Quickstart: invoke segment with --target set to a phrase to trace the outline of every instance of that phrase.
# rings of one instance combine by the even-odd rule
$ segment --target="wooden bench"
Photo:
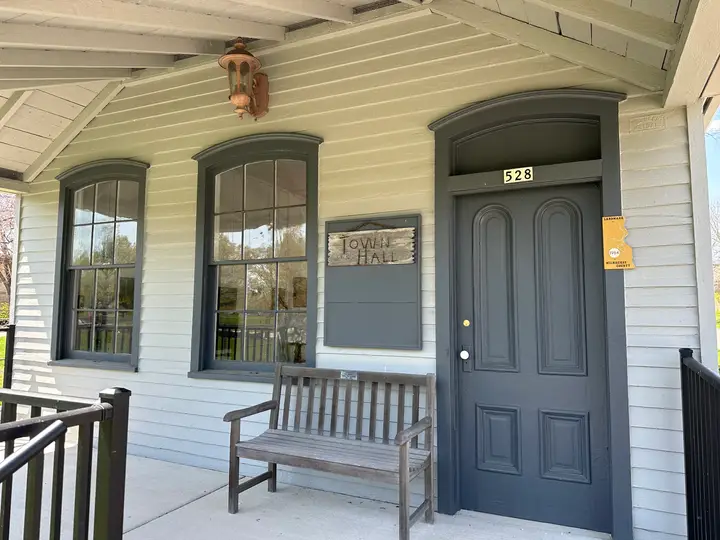
[[[239,493],[268,480],[269,492],[276,492],[278,464],[352,476],[358,478],[397,484],[399,489],[399,539],[409,539],[409,529],[422,515],[428,523],[434,522],[434,483],[433,466],[435,415],[435,375],[414,375],[368,372],[349,372],[278,364],[275,373],[272,400],[248,408],[228,412],[223,421],[230,422],[229,513],[237,513]],[[251,440],[240,441],[240,419],[271,410],[268,430]],[[239,458],[269,462],[268,471],[239,483]],[[410,515],[410,481],[424,474],[424,502]],[[423,387],[425,392],[424,407],[420,404]]]

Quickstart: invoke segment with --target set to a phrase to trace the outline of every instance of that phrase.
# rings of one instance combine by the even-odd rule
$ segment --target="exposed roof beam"
[[[325,0],[242,0],[242,4],[247,5],[251,5],[263,8],[304,16],[310,18],[315,18],[346,23],[351,23],[353,19],[353,12],[352,8],[328,2]]]
[[[652,45],[667,49],[674,49],[678,42],[682,26],[606,0],[525,0],[528,2],[627,36]]]
[[[89,82],[94,82],[94,79],[72,79],[70,80],[18,80],[4,81],[0,80],[0,90],[32,90],[47,87],[52,87]]]
[[[40,155],[26,170],[23,175],[25,182],[30,182],[34,180],[89,123],[121,90],[123,86],[121,82],[110,82],[66,128],[62,131]]]
[[[84,51],[113,51],[139,53],[179,54],[196,55],[219,55],[225,52],[225,41],[209,41],[175,37],[142,35],[108,31],[63,28],[9,23],[2,22],[0,26],[0,48],[53,49],[72,49]]]
[[[28,193],[30,188],[29,184],[21,180],[14,179],[2,177],[0,177],[0,192],[12,193],[19,194]]]
[[[174,56],[157,54],[99,52],[71,51],[36,50],[29,49],[0,49],[0,67],[62,67],[66,68],[81,67],[126,68],[162,68],[171,67],[174,62]]]
[[[32,67],[4,67],[0,66],[0,81],[21,80],[53,80],[58,81],[82,79],[95,80],[110,80],[127,78],[131,76],[132,70],[125,68],[65,68],[51,67],[40,69]]]
[[[500,36],[553,56],[564,59],[573,63],[623,80],[652,91],[662,90],[664,86],[665,76],[663,71],[605,50],[553,33],[469,3],[463,0],[436,0],[429,6],[431,11],[453,20],[467,24],[480,30]]]
[[[110,0],[0,0],[0,10],[7,13],[26,14],[94,22],[101,22],[130,25],[150,29],[155,33],[165,31],[175,32],[179,31],[210,37],[230,39],[239,36],[263,39],[280,40],[284,38],[285,29],[281,26],[192,12],[155,7],[139,4]]]
[[[667,81],[665,93],[665,105],[669,107],[687,105],[696,102],[702,94],[720,55],[720,32],[718,25],[720,18],[720,2],[713,0],[692,0],[684,24],[679,46],[675,52],[667,77]]]
[[[32,91],[19,91],[13,93],[0,108],[0,129],[5,126],[12,117],[22,106],[25,103],[32,93]]]

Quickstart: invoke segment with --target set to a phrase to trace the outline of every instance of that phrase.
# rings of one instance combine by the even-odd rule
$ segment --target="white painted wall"
[[[470,103],[520,91],[564,87],[583,87],[627,92],[629,99],[621,105],[623,198],[637,269],[626,274],[629,379],[635,527],[637,540],[667,540],[685,535],[678,347],[698,347],[698,318],[685,110],[666,111],[666,129],[633,133],[634,119],[659,110],[661,97],[555,58],[425,13],[391,24],[380,24],[340,37],[281,46],[261,55],[272,84],[271,113],[259,122],[239,121],[228,104],[223,71],[213,66],[126,88],[75,140],[34,183],[22,206],[17,304],[16,388],[88,396],[109,385],[124,385],[133,390],[129,443],[133,453],[214,469],[226,468],[228,431],[220,419],[225,411],[267,400],[270,387],[260,384],[187,379],[190,362],[197,164],[190,158],[195,152],[219,142],[255,132],[300,131],[324,137],[320,152],[320,220],[381,213],[422,213],[422,256],[423,347],[421,351],[352,350],[323,347],[323,265],[320,270],[317,366],[425,373],[434,369],[435,331],[433,180],[433,137],[426,127],[429,122]],[[58,195],[55,175],[75,164],[108,157],[134,158],[151,163],[148,176],[139,374],[46,366],[49,357]],[[293,471],[285,478],[308,485],[392,499],[396,494],[352,480]],[[266,416],[243,423],[243,436],[253,436],[265,428]]]

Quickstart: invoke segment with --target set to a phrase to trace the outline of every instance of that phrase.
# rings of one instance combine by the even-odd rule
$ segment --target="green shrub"
[[[0,303],[0,320],[7,320],[9,319],[10,307],[8,302],[3,302],[5,303]]]

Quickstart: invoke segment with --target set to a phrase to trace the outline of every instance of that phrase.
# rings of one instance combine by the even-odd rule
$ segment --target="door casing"
[[[525,189],[539,186],[601,181],[602,216],[622,215],[618,104],[626,95],[598,91],[567,89],[520,93],[474,104],[435,121],[429,127],[435,134],[436,319],[436,348],[438,440],[437,446],[438,508],[441,513],[452,514],[460,510],[459,473],[459,363],[457,359],[455,292],[455,203],[459,195],[509,189]],[[455,145],[458,139],[489,129],[525,122],[532,122],[534,118],[546,120],[550,118],[598,121],[600,128],[601,159],[535,167],[536,179],[530,184],[503,185],[501,176],[494,172],[453,176]],[[608,377],[608,389],[614,398],[609,403],[612,516],[612,532],[614,540],[632,540],[632,516],[630,446],[624,284],[624,273],[620,271],[604,271],[605,319]],[[516,168],[532,164],[517,162]]]

